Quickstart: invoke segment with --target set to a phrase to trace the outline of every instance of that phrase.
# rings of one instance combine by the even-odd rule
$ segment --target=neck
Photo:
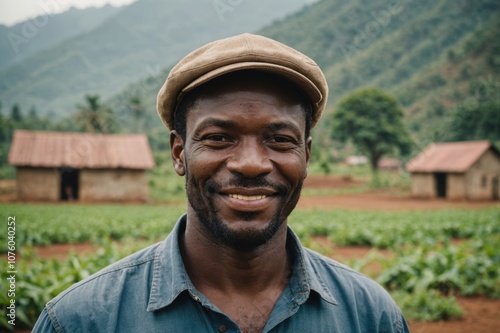
[[[223,293],[254,294],[262,292],[271,288],[283,288],[287,284],[291,269],[291,261],[287,253],[286,246],[287,227],[285,221],[271,240],[265,244],[248,251],[240,251],[218,243],[213,240],[196,220],[190,220],[189,213],[185,232],[180,242],[183,259],[187,272],[196,288],[202,292],[212,290],[216,290]]]

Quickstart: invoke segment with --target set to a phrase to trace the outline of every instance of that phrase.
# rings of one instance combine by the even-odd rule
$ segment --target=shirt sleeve
[[[405,333],[410,333],[410,331],[407,322],[402,313],[400,313],[400,318],[401,322],[400,329],[399,328],[398,332]]]
[[[32,331],[32,333],[56,333],[56,330],[55,330],[51,320],[46,309],[47,308],[44,308],[37,321]]]

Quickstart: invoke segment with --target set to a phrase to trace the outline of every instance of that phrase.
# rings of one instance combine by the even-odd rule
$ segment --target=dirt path
[[[410,193],[400,191],[396,193],[391,189],[385,189],[360,193],[346,194],[335,194],[311,196],[302,196],[299,201],[298,207],[306,209],[328,209],[335,208],[339,209],[394,210],[417,210],[454,209],[458,208],[471,209],[477,209],[495,206],[500,207],[500,201],[478,201],[458,200],[436,199],[420,199],[411,197]],[[309,176],[304,183],[304,189],[342,189],[355,186],[360,186],[361,182],[345,180],[339,177],[323,176]]]
[[[470,201],[452,201],[444,199],[418,199],[407,196],[395,196],[381,192],[374,192],[372,193],[334,195],[312,196],[303,197],[299,200],[298,207],[306,209],[330,209],[334,208],[339,209],[374,210],[426,210],[449,209],[455,209],[459,208],[468,209],[477,209],[496,206],[500,207],[499,201],[480,201],[476,202]]]

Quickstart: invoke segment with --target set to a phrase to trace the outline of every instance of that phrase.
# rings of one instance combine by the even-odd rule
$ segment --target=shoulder
[[[149,294],[150,284],[156,253],[160,243],[157,243],[133,254],[105,268],[72,286],[47,303],[46,310],[55,328],[64,327],[68,332],[68,323],[75,328],[89,323],[88,319],[101,313],[112,312],[111,308],[118,307],[121,302],[131,297],[135,297],[134,302],[139,306],[146,305]]]
[[[312,279],[316,279],[318,285],[319,285],[334,297],[336,304],[336,313],[344,313],[347,318],[356,318],[358,327],[364,327],[363,331],[408,332],[408,327],[401,311],[388,292],[382,286],[372,279],[330,258],[324,256],[311,250],[304,248],[304,255],[309,263],[310,275]]]
[[[371,305],[378,308],[382,308],[399,311],[399,309],[387,291],[377,282],[361,273],[356,271],[341,263],[306,248],[305,247],[304,252],[305,256],[310,263],[310,267],[321,282],[339,302],[350,303],[356,300],[358,301],[362,299],[365,305]]]
[[[126,279],[135,271],[139,269],[143,269],[154,260],[156,250],[161,243],[157,243],[130,255],[104,268],[87,278],[75,284],[64,291],[48,303],[48,305],[53,306],[63,300],[71,299],[76,294],[82,291],[87,292],[94,288],[101,289],[119,285],[124,282],[124,278]],[[78,299],[79,303],[82,299]]]

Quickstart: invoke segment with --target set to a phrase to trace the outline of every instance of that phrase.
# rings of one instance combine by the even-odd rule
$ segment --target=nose
[[[234,173],[238,173],[247,178],[255,178],[264,174],[270,173],[273,169],[273,165],[269,158],[268,153],[262,143],[255,139],[249,139],[247,140],[243,140],[236,148],[233,155],[227,161],[226,165],[229,171]]]

